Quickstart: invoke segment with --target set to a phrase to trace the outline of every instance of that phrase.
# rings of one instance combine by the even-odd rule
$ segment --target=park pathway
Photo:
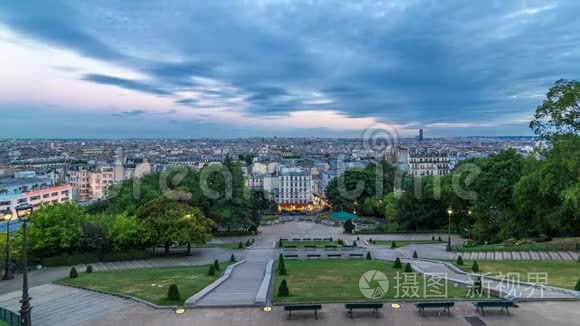
[[[96,292],[83,290],[71,287],[53,284],[47,284],[29,289],[32,300],[32,325],[52,325],[67,326],[78,325],[84,322],[95,320],[106,317],[110,314],[118,312],[122,310],[130,310],[138,312],[145,312],[153,309],[145,305],[131,300]],[[0,306],[14,312],[18,312],[20,305],[19,301],[22,295],[21,291],[15,291],[6,294],[0,295]]]
[[[256,249],[258,250],[246,250],[245,262],[233,269],[231,276],[223,283],[194,304],[195,307],[213,307],[244,306],[254,306],[256,297],[265,275],[266,267],[269,260],[275,258],[276,250]]]

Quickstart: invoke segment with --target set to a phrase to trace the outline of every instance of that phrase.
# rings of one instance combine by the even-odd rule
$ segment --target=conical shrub
[[[409,273],[413,272],[413,270],[410,263],[407,263],[405,266],[404,272]]]
[[[417,252],[415,250],[412,257],[413,258],[418,258]]]
[[[464,264],[463,260],[461,255],[460,254],[457,258],[456,264],[459,266],[463,266]]]
[[[285,268],[285,263],[283,260],[280,264],[279,262],[279,275],[287,275],[286,266]]]
[[[393,268],[397,269],[401,269],[402,267],[401,261],[399,257],[396,257],[396,258]]]
[[[178,288],[176,284],[171,284],[168,289],[168,300],[173,301],[181,300],[180,299],[180,294]]]
[[[372,260],[372,257],[370,252],[367,252],[366,259],[368,260]]]
[[[391,245],[391,249],[395,249],[397,246],[395,241],[392,241]]]
[[[208,276],[215,276],[216,272],[215,271],[214,265],[212,264],[210,264],[209,267],[208,272]]]
[[[278,292],[278,296],[281,297],[288,297],[289,295],[289,290],[286,279],[283,279],[279,287]]]
[[[71,279],[76,278],[78,277],[78,273],[75,267],[72,267],[70,271],[69,276]]]
[[[478,273],[480,269],[479,268],[478,263],[477,265],[477,261],[474,261],[472,267],[473,268],[471,268],[474,273]]]
[[[239,242],[238,247],[239,249],[243,249],[244,247],[243,243],[241,242]]]
[[[235,261],[236,263],[236,259],[233,253],[230,258],[230,262],[234,263]]]
[[[87,265],[85,272],[87,273],[91,273],[93,272],[93,268],[92,265]]]
[[[213,264],[214,268],[215,271],[219,271],[220,269],[220,265],[217,259],[215,259]]]

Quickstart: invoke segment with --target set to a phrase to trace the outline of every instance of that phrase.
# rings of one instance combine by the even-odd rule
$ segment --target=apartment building
[[[52,178],[47,176],[37,176],[33,174],[28,174],[20,175],[16,175],[4,177],[0,179],[0,212],[10,208],[14,213],[17,206],[27,203],[36,206],[47,204],[61,203],[70,201],[72,197],[72,187],[69,185],[56,186]]]

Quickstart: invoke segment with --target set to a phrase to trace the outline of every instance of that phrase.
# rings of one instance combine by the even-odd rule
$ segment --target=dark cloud
[[[82,76],[83,81],[84,80],[107,85],[111,85],[123,88],[130,90],[139,91],[153,94],[158,95],[170,95],[171,93],[144,82],[128,79],[105,75],[97,74],[89,74]]]

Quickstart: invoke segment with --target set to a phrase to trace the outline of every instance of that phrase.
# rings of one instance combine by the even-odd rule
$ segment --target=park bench
[[[313,241],[320,241],[323,239],[319,238],[313,238]]]
[[[327,254],[327,257],[331,258],[335,258],[340,257],[343,255],[341,254]]]
[[[351,252],[350,257],[354,257],[361,258],[365,255],[357,253],[352,253]]]
[[[301,239],[299,238],[293,238],[292,241],[301,241]]]
[[[454,302],[419,302],[414,305],[420,310],[418,311],[424,315],[425,308],[443,308],[443,312],[447,311],[449,317],[451,315],[450,312],[450,308],[454,306]]]
[[[382,309],[383,305],[382,303],[347,303],[349,304],[345,304],[345,309],[348,309],[348,312],[351,318],[353,318],[353,309],[372,309],[372,310],[378,320],[378,309]]]
[[[288,241],[288,239],[286,238],[282,238],[279,240],[284,241]]]
[[[312,311],[312,309],[315,313],[315,318],[317,321],[317,311],[321,309],[321,305],[313,304],[308,305],[302,304],[304,305],[288,305],[284,306],[284,310],[289,312],[289,320],[291,320],[292,311]]]
[[[301,240],[306,241],[311,241],[311,238],[304,238]]]
[[[331,245],[325,245],[325,249],[328,250],[336,250],[338,247],[339,246]]]
[[[324,238],[322,239],[328,241],[332,241],[332,240],[331,236],[330,238]]]
[[[285,244],[284,249],[291,248],[297,248],[297,246],[293,245],[286,245]]]
[[[309,245],[305,245],[304,248],[308,248],[313,249],[311,248],[316,248],[316,246]]]
[[[298,258],[298,255],[294,254],[288,254],[283,256],[286,258]]]
[[[500,308],[501,306],[501,312],[505,309],[509,317],[510,314],[509,309],[509,307],[514,307],[514,303],[510,301],[479,301],[473,303],[476,308],[477,311],[481,310],[482,315],[485,315],[484,308]]]

